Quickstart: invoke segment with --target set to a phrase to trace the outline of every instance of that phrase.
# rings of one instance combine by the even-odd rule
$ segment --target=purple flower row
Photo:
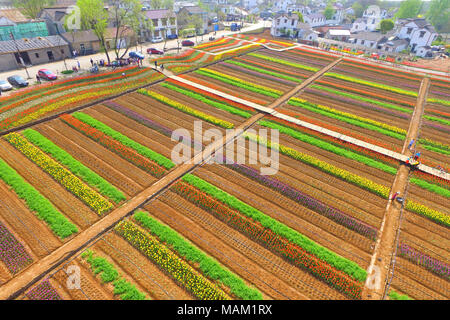
[[[103,103],[110,108],[136,121],[147,127],[159,132],[167,137],[171,138],[173,130],[154,121],[136,112],[117,103],[113,101],[108,101]],[[201,144],[197,144],[194,140],[193,147],[198,146],[199,149],[203,149]]]
[[[26,296],[31,300],[62,300],[62,299],[48,280],[45,280],[26,293]]]
[[[226,166],[256,181],[277,191],[304,206],[318,213],[323,215],[336,222],[370,239],[375,240],[377,235],[377,229],[357,219],[346,214],[338,209],[332,207],[276,179],[265,176],[259,174],[258,171],[248,166],[236,164],[226,164]]]
[[[450,265],[444,263],[421,252],[410,246],[406,244],[402,243],[400,247],[399,255],[421,266],[422,266],[436,274],[445,278],[448,279],[450,278]]]
[[[296,82],[280,78],[275,76],[269,75],[255,71],[250,70],[246,68],[232,64],[224,62],[223,62],[219,64],[226,66],[226,67],[243,73],[252,75],[256,77],[262,77],[272,81],[282,83],[291,86],[293,86],[297,84]]]
[[[0,223],[0,259],[6,266],[11,273],[15,274],[27,266],[32,263],[32,258],[26,251],[24,247],[5,226]]]

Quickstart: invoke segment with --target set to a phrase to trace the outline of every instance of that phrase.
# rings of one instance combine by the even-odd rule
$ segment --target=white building
[[[350,31],[353,33],[363,31],[375,31],[379,27],[379,23],[384,19],[387,18],[387,12],[385,9],[381,9],[375,5],[370,5],[364,12],[362,17],[355,20]]]
[[[397,31],[396,36],[400,38],[409,41],[409,46],[411,47],[411,51],[416,54],[426,52],[427,50],[422,49],[418,52],[417,52],[419,48],[423,47],[427,47],[431,46],[431,43],[436,39],[438,35],[433,26],[424,19],[406,19],[399,23],[397,27]]]
[[[151,21],[153,27],[153,31],[146,30],[141,36],[147,39],[151,39],[159,36],[163,38],[170,35],[177,35],[177,18],[174,12],[170,10],[166,9],[160,9],[158,10],[151,10],[145,11],[145,16],[147,21]]]
[[[258,0],[241,0],[241,6],[248,10],[254,8],[258,6],[259,2]]]
[[[318,33],[313,30],[312,29],[309,24],[305,23],[298,22],[297,25],[297,37],[299,40],[316,41],[318,37]]]
[[[283,11],[286,12],[288,11],[288,7],[292,6],[296,3],[295,2],[294,0],[277,0],[279,1],[274,1],[274,4],[272,10],[275,12]]]
[[[284,13],[285,14],[280,14],[275,17],[272,22],[271,33],[271,35],[276,37],[284,35],[290,35],[294,36],[296,32],[297,28],[298,20],[299,20],[298,15],[294,14]]]
[[[286,11],[289,12],[300,12],[303,16],[308,15],[312,13],[310,8],[308,6],[298,5],[294,5],[296,4],[289,6],[288,7]]]
[[[326,19],[324,15],[320,13],[312,13],[314,14],[310,14],[303,17],[304,18],[304,22],[309,24],[311,27],[315,27],[325,25],[326,23]]]
[[[386,42],[388,38],[392,37],[392,33],[384,34],[383,34],[379,32],[373,32],[363,31],[365,32],[361,32],[354,34],[352,34],[350,39],[349,42],[350,42],[357,45],[366,47],[372,49],[377,49],[381,43]]]

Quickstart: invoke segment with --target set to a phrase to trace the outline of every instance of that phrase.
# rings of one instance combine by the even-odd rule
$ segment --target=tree
[[[130,47],[131,43],[127,42],[123,44],[122,40],[125,36],[134,33],[135,35],[139,34],[141,28],[147,27],[144,25],[146,20],[144,14],[141,9],[142,7],[140,0],[112,0],[110,10],[110,19],[115,28],[114,47],[115,54],[117,59],[122,59],[127,53]],[[120,52],[124,49],[123,53]]]
[[[431,22],[438,32],[443,33],[450,33],[450,0],[432,0],[429,9],[426,14],[426,18]]]
[[[324,15],[326,19],[327,20],[331,20],[335,12],[334,8],[332,6],[330,2],[325,9],[323,15],[324,13]]]
[[[37,19],[41,11],[46,7],[50,5],[54,4],[55,0],[14,0],[13,5],[20,10],[23,14],[29,18],[33,19]]]
[[[401,3],[401,4],[399,9],[396,15],[396,18],[402,19],[411,18],[415,18],[419,13],[422,5],[422,1],[420,0],[406,0]]]
[[[382,19],[380,23],[380,29],[381,33],[385,34],[387,32],[393,29],[394,27],[394,22],[390,19]]]
[[[163,5],[163,0],[151,0],[151,8],[157,10],[157,9],[161,9]]]
[[[362,17],[363,13],[365,9],[359,2],[354,2],[356,3],[353,3],[352,7],[354,11],[354,15],[358,18]]]
[[[80,8],[81,24],[81,30],[93,30],[100,42],[101,46],[105,53],[109,64],[110,63],[110,59],[107,47],[106,48],[105,34],[108,23],[108,13],[104,9],[105,4],[104,4],[103,0],[78,0],[76,5]]]
[[[304,23],[304,19],[303,16],[301,12],[294,11],[293,14],[297,14],[297,15],[299,18],[298,22]]]

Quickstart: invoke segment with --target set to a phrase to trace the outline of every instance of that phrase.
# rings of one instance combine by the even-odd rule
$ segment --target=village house
[[[12,40],[11,33],[15,40],[16,39],[39,37],[44,37],[49,35],[48,30],[46,24],[43,20],[31,20],[27,18],[17,9],[0,9],[0,41]]]
[[[61,34],[61,37],[69,43],[70,51],[71,52],[77,51],[77,55],[87,55],[96,53],[101,50],[101,42],[92,30],[84,30],[82,31],[72,31]]]
[[[192,16],[195,15],[199,16],[202,20],[203,24],[201,30],[204,34],[208,32],[208,12],[198,6],[187,6],[189,7],[184,7],[180,9],[177,15],[177,16],[184,15]]]
[[[406,19],[397,24],[397,31],[396,35],[398,38],[407,40],[411,49],[411,52],[415,53],[420,56],[424,56],[431,48],[428,51],[425,47],[429,47],[430,47],[432,42],[436,39],[438,35],[433,26],[424,19]],[[420,47],[423,47],[419,52],[417,52]]]
[[[271,35],[276,37],[283,36],[293,36],[295,35],[299,18],[297,14],[285,13],[276,15],[272,22]]]
[[[321,13],[314,13],[307,15],[303,16],[304,20],[304,22],[309,24],[312,28],[313,27],[321,26],[326,24],[326,20],[325,16]]]
[[[346,42],[348,41],[351,35],[349,30],[343,29],[330,29],[326,32],[325,37],[325,38],[337,41],[341,41]]]
[[[147,21],[151,21],[153,27],[152,30],[141,30],[141,38],[146,40],[150,40],[156,37],[160,37],[164,38],[170,35],[177,35],[178,33],[177,18],[175,14],[172,10],[164,9],[158,10],[148,10],[144,13]]]
[[[362,17],[355,20],[350,31],[352,33],[363,31],[375,31],[379,27],[379,23],[388,16],[386,9],[381,9],[375,5],[371,5],[364,11]]]
[[[56,6],[44,8],[39,15],[40,19],[44,20],[47,25],[47,28],[50,35],[58,35],[66,32],[64,25],[65,23],[65,18],[69,9],[69,6]]]
[[[408,48],[409,43],[407,40],[403,39],[397,39],[393,40],[389,40],[384,43],[380,46],[380,51],[388,53],[397,53],[402,51]]]
[[[317,41],[318,35],[318,33],[313,30],[310,26],[310,25],[306,23],[298,22],[297,25],[297,35],[298,41],[306,41],[310,42]]]
[[[392,37],[394,32],[390,32],[386,34],[383,34],[379,32],[360,32],[358,33],[352,34],[350,39],[349,42],[360,46],[364,46],[371,49],[378,49],[380,48],[380,44],[387,41],[387,39]]]
[[[61,36],[45,36],[47,37],[26,38],[15,40],[2,41],[0,47],[0,72],[21,68],[22,62],[26,65],[37,65],[60,60],[71,57],[68,43]]]

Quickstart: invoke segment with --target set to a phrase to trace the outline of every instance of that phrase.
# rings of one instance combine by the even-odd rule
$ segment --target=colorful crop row
[[[149,234],[144,232],[131,222],[127,221],[122,221],[115,227],[115,231],[143,254],[153,261],[163,270],[169,274],[180,284],[190,292],[197,298],[203,300],[229,300],[230,298],[220,289],[199,273],[193,268],[173,253],[172,251],[162,244],[155,238]]]
[[[268,145],[270,147],[275,148],[285,155],[317,168],[322,171],[367,190],[388,200],[390,190],[388,187],[378,184],[370,180],[352,173],[346,170],[334,166],[311,156],[307,155],[288,147],[277,144],[272,144],[271,142],[261,138],[261,137],[246,133],[246,138]],[[430,208],[416,202],[407,200],[405,208],[410,211],[422,215],[436,222],[446,226],[450,226],[450,216],[446,214]]]
[[[25,129],[22,133],[29,141],[38,147],[43,151],[65,166],[73,173],[90,185],[96,187],[102,195],[104,195],[110,198],[116,203],[118,203],[126,199],[124,194],[106,180],[74,158],[70,154],[36,131],[32,129]]]
[[[151,217],[147,212],[139,211],[134,214],[133,218],[143,227],[165,244],[170,246],[177,254],[186,260],[197,264],[202,273],[214,281],[219,281],[224,285],[230,288],[232,293],[240,299],[247,300],[262,300],[262,294],[257,290],[249,287],[243,280],[210,256],[205,253],[171,228]]]
[[[448,280],[450,279],[450,265],[444,263],[435,258],[431,257],[404,243],[403,242],[400,246],[398,254],[401,256],[414,263],[424,267],[434,273]]]
[[[280,97],[283,93],[281,91],[264,86],[255,84],[247,81],[242,80],[236,77],[232,76],[213,70],[209,69],[202,68],[194,72],[203,75],[241,88],[264,95],[276,98]]]
[[[85,117],[81,116],[81,120],[75,117],[80,115],[67,115],[67,114],[60,117],[63,121],[75,129],[102,145],[143,170],[158,178],[164,174],[164,169],[157,164],[149,160],[144,156],[138,153],[132,148],[125,145],[118,141],[101,130],[100,130],[90,125],[95,121],[90,121],[89,123],[85,124]]]
[[[251,56],[268,61],[277,63],[291,67],[293,67],[313,72],[316,72],[320,70],[317,68],[308,66],[293,62],[265,55],[257,53],[250,53],[247,55]]]
[[[214,61],[222,60],[227,58],[232,57],[243,54],[252,50],[260,46],[257,44],[250,44],[248,45],[240,46],[236,48],[223,51],[219,53],[218,52],[214,58]]]
[[[377,229],[353,217],[348,215],[340,210],[326,204],[274,178],[270,178],[267,176],[260,175],[258,171],[250,167],[244,165],[240,165],[235,163],[236,164],[226,164],[224,165],[266,186],[295,201],[301,205],[330,219],[370,239],[375,240],[377,235]]]
[[[185,95],[212,106],[218,109],[223,110],[228,112],[242,117],[248,119],[253,115],[251,113],[247,112],[226,104],[216,101],[207,98],[201,95],[190,90],[186,90],[177,86],[167,83],[169,82],[165,82],[161,84],[164,87]]]
[[[406,295],[402,295],[391,289],[389,293],[389,299],[392,300],[413,300],[413,299]]]
[[[119,272],[115,269],[114,265],[104,258],[97,255],[93,250],[87,250],[82,253],[81,257],[89,264],[94,275],[100,275],[101,281],[104,283],[111,283],[114,287],[113,291],[114,295],[118,295],[122,300],[146,300],[146,295],[138,290],[135,286],[122,277],[120,276]]]
[[[31,211],[35,211],[37,216],[48,224],[51,230],[62,239],[66,238],[79,231],[77,227],[73,224],[51,204],[51,202],[40,194],[35,188],[24,180],[15,170],[10,167],[0,158],[0,179],[1,179],[12,188],[17,195],[26,202],[27,206]]]
[[[170,99],[158,93],[148,90],[143,89],[139,89],[137,92],[144,95],[152,98],[160,102],[183,112],[201,119],[213,124],[218,125],[222,127],[230,129],[234,127],[234,124],[207,114]]]
[[[6,227],[0,222],[0,259],[11,273],[12,275],[16,274],[23,269],[32,263],[33,260],[24,247]]]
[[[280,73],[257,67],[234,60],[229,60],[228,63],[236,65],[244,68],[250,70],[269,75],[294,82],[300,83],[304,81],[303,80],[295,77],[290,76]]]
[[[51,158],[38,148],[32,144],[25,138],[17,133],[12,133],[5,136],[5,139],[18,150],[52,177],[69,191],[79,198],[99,215],[109,212],[114,206],[94,190],[89,187],[81,180],[68,170],[56,161]]]
[[[316,277],[349,296],[356,299],[360,298],[362,285],[350,276],[330,265],[329,262],[319,258],[314,254],[315,249],[319,250],[319,246],[305,237],[297,233],[291,229],[266,216],[266,221],[258,221],[258,217],[253,214],[257,211],[260,215],[264,215],[255,209],[249,206],[251,212],[236,210],[232,210],[230,204],[220,197],[222,192],[228,199],[228,202],[240,201],[221,190],[194,176],[185,176],[182,180],[192,180],[187,183],[180,182],[172,187],[173,191],[207,211],[213,214],[218,218],[249,237],[255,241],[260,243],[275,253],[280,255],[288,260],[295,265],[309,272]],[[361,273],[365,272],[352,262],[348,261],[350,265],[347,271],[353,272],[354,277],[361,269]],[[331,255],[326,258],[337,257],[330,261],[342,267],[339,263],[344,259],[329,251]],[[279,234],[283,228],[287,231],[291,231],[296,234],[291,234],[289,238]],[[276,224],[265,225],[269,220]],[[312,250],[314,253],[310,253],[307,249]],[[193,179],[197,180],[197,183],[193,182]],[[306,241],[301,242],[299,238]],[[357,266],[352,268],[351,264]],[[279,226],[279,230],[273,231],[278,228]],[[366,275],[359,274],[364,277]]]
[[[282,67],[277,67],[263,63],[258,62],[251,60],[248,59],[244,57],[237,57],[232,60],[228,62],[235,61],[243,63],[244,63],[249,66],[252,66],[257,67],[262,70],[266,70],[285,75],[289,75],[298,80],[295,82],[302,81],[298,79],[300,78],[305,79],[309,77],[309,72],[303,73],[298,72],[300,71],[294,72],[292,71]]]
[[[45,280],[40,283],[40,284],[36,286],[25,294],[28,299],[33,300],[62,300],[62,299],[53,286],[50,284],[49,280]]]

